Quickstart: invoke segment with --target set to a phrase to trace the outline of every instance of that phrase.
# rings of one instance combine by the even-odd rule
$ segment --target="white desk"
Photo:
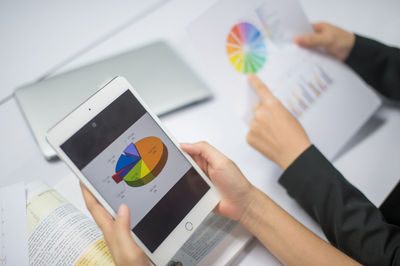
[[[230,115],[230,108],[221,97],[217,96],[214,100],[173,113],[162,118],[163,122],[180,141],[194,141],[206,139],[235,161],[252,182],[267,193],[291,214],[320,236],[322,231],[311,218],[291,199],[287,195],[284,189],[278,185],[276,181],[280,171],[245,143],[247,128],[239,119]],[[348,146],[349,150],[336,160],[335,164],[341,172],[376,204],[380,204],[385,196],[399,179],[400,167],[398,160],[400,156],[400,143],[397,138],[400,131],[400,109],[393,107],[384,106]],[[65,70],[123,51],[158,38],[166,39],[181,52],[186,59],[218,95],[218,88],[213,87],[213,81],[207,77],[207,68],[200,63],[186,37],[185,28],[199,14],[212,4],[215,0],[197,1],[174,0],[164,6],[138,23],[124,30],[65,67]],[[61,162],[48,162],[42,157],[14,100],[10,100],[0,107],[0,122],[3,126],[0,132],[0,168],[3,172],[0,176],[0,186],[24,180],[42,179],[52,186],[69,173],[69,169]],[[397,33],[400,25],[400,19],[396,16],[400,10],[400,2],[394,0],[382,2],[377,0],[331,1],[303,0],[302,4],[311,20],[326,20],[339,25],[393,44],[400,45],[400,37]],[[257,241],[253,241],[233,264],[250,265],[274,265],[280,263]],[[21,82],[25,82],[26,77],[21,76]]]
[[[116,0],[112,1],[104,0],[71,1],[65,0],[58,1],[46,0],[29,1],[24,0],[1,0],[0,5],[0,37],[2,45],[0,52],[0,69],[2,69],[0,76],[2,80],[0,92],[0,100],[9,95],[18,86],[25,83],[34,82],[57,66],[72,57],[76,56],[102,39],[106,38],[122,28],[138,14],[150,9],[155,4],[160,2],[160,0],[148,0],[144,1],[136,0]],[[169,0],[161,0],[163,3]]]

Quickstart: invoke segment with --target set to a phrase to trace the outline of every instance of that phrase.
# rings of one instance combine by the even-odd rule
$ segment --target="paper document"
[[[237,224],[237,222],[221,216],[219,216],[211,212],[208,216],[196,230],[193,234],[185,243],[182,247],[175,255],[171,260],[171,262],[167,265],[171,266],[184,265],[196,265],[200,263],[202,259],[212,251],[232,230]]]
[[[102,233],[93,220],[90,219],[62,197],[58,192],[41,183],[28,183],[28,199],[27,210],[29,254],[31,265],[92,265],[114,265],[110,252],[103,237]]]
[[[246,74],[255,73],[270,89],[282,103],[301,123],[312,141],[328,158],[332,158],[378,108],[380,104],[379,99],[354,72],[342,63],[321,52],[311,51],[295,46],[294,39],[297,35],[313,33],[312,28],[298,2],[294,0],[251,0],[247,1],[233,0],[222,0],[212,7],[189,27],[189,33],[191,38],[213,77],[221,97],[227,98],[234,108],[237,114],[247,122],[251,121],[253,106],[260,101],[247,81]]]
[[[27,237],[26,212],[26,196],[24,183],[18,183],[10,186],[0,188],[0,266],[13,265],[21,265],[19,266],[29,265]]]

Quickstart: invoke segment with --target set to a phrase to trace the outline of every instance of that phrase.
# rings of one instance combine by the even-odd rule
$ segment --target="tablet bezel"
[[[61,148],[61,145],[121,95],[129,89],[135,97],[167,136],[200,175],[210,188],[184,218],[180,222],[163,242],[157,248],[154,252],[150,252],[137,236],[132,231],[132,234],[136,242],[144,251],[151,261],[158,265],[164,265],[168,262],[195,230],[197,227],[219,202],[220,198],[216,189],[208,178],[192,159],[191,157],[181,150],[175,139],[161,123],[157,116],[151,112],[135,90],[124,77],[115,77],[86,101],[79,106],[47,132],[46,138],[50,145],[54,148],[58,155],[71,169],[80,180],[114,218],[116,213],[69,158]],[[193,229],[189,231],[184,227],[187,222],[193,223]]]

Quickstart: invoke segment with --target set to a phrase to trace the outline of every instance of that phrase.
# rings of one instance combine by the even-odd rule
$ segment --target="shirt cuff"
[[[332,170],[333,166],[317,148],[313,145],[312,145],[302,153],[285,171],[281,176],[279,182],[287,191],[290,196],[296,199],[305,199],[304,194],[310,193],[310,188],[319,183],[323,180],[326,174],[325,170],[326,171]],[[325,173],[325,174],[321,174],[321,168]]]
[[[345,61],[345,63],[353,69],[361,64],[367,60],[371,57],[371,53],[375,52],[378,49],[376,48],[381,46],[381,44],[373,40],[363,37],[359,35],[355,34],[355,42],[353,47],[349,55]]]

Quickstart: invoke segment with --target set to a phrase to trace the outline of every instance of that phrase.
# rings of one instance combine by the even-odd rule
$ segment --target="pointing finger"
[[[260,98],[263,103],[267,103],[276,98],[275,97],[272,93],[271,93],[269,89],[256,75],[250,74],[249,76],[248,74],[248,79],[251,85],[254,89],[257,94]]]

